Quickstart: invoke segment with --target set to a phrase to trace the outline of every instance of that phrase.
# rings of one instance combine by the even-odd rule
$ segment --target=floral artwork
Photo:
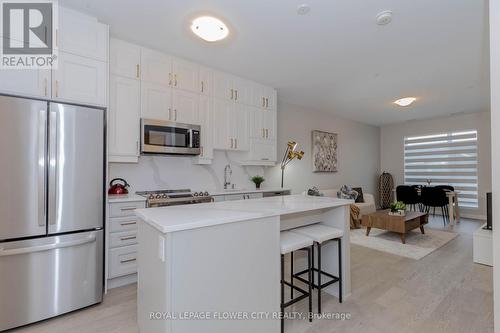
[[[312,130],[312,150],[313,168],[313,172],[337,172],[337,134],[315,130]]]

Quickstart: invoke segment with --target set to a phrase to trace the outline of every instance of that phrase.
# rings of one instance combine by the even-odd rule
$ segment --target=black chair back
[[[443,207],[447,205],[448,201],[445,190],[443,188],[435,187],[423,187],[421,190],[421,198],[423,205],[430,207]]]
[[[397,186],[396,190],[397,200],[403,202],[407,205],[412,205],[420,203],[421,201],[420,197],[416,188],[406,185],[399,185],[401,186]]]

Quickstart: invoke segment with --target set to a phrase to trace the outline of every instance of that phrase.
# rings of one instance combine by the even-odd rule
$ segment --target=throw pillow
[[[364,203],[365,201],[364,202],[363,192],[361,187],[353,187],[352,189],[358,193],[358,195],[355,201],[355,203]]]

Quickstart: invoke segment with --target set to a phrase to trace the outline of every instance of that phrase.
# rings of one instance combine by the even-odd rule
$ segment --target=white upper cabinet
[[[253,95],[253,82],[241,78],[233,77],[234,101],[241,104],[249,105],[252,103]]]
[[[229,100],[234,100],[234,90],[232,87],[232,77],[228,74],[221,72],[217,71],[213,71],[213,97]]]
[[[233,124],[232,122],[232,118],[230,117],[233,106],[232,102],[227,100],[215,97],[213,100],[213,120],[214,118],[213,143],[214,149],[218,149],[225,150],[233,149],[234,145],[234,139],[231,135],[230,129]]]
[[[104,62],[59,51],[58,64],[58,68],[52,71],[52,98],[59,101],[76,102],[85,104],[105,106],[107,103],[106,90],[107,92],[107,64]]]
[[[171,109],[172,101],[172,89],[168,85],[166,86],[159,84],[143,81],[141,84],[141,116],[142,118],[158,120],[167,120],[165,121],[173,120],[172,107]]]
[[[147,82],[161,85],[166,86],[171,86],[174,82],[172,71],[172,62],[171,57],[168,56],[156,51],[144,48],[142,48],[141,53],[141,80]]]
[[[51,70],[33,69],[28,70],[4,69],[0,69],[0,92],[10,94],[32,97],[51,98]]]
[[[272,88],[257,84],[254,84],[253,89],[253,95],[252,100],[253,100],[252,104],[256,106],[261,108],[266,109],[276,110],[276,98],[277,100],[276,90]]]
[[[136,79],[140,79],[140,75],[141,53],[141,49],[139,46],[116,39],[112,38],[110,41],[110,70],[111,74],[119,75],[124,77]]]
[[[201,95],[199,103],[198,122],[201,126],[200,155],[197,157],[195,162],[198,164],[210,164],[213,157],[213,131],[214,127],[213,124],[212,103],[212,99],[207,96]]]
[[[197,64],[190,62],[174,58],[172,64],[173,83],[173,87],[197,93],[199,92],[199,67]]]
[[[240,105],[236,104],[233,109],[233,118],[234,123],[233,127],[235,131],[233,135],[235,139],[235,145],[233,149],[236,150],[245,151],[249,149],[249,113],[248,106]]]
[[[172,121],[189,124],[199,124],[198,119],[199,94],[188,91],[173,89],[172,94],[172,114],[173,118]]]
[[[63,7],[59,7],[59,26],[56,32],[56,47],[65,52],[102,61],[107,63],[108,26],[97,21],[97,19]]]
[[[116,75],[111,75],[110,80],[110,101],[108,117],[108,132],[109,162],[136,162],[139,155],[140,129],[140,82],[136,79],[124,77]]]
[[[267,110],[263,111],[263,127],[265,131],[265,139],[270,140],[276,140],[277,138],[276,134],[277,120],[277,111],[273,110]]]
[[[209,69],[205,67],[200,67],[199,76],[199,87],[198,91],[203,95],[207,96],[211,96],[212,94],[212,84],[213,80],[212,79],[212,71]]]

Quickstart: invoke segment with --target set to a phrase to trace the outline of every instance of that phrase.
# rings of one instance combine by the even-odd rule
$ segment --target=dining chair
[[[421,197],[422,203],[425,208],[425,212],[429,213],[431,208],[433,208],[433,216],[435,216],[435,212],[436,208],[441,208],[442,212],[443,222],[446,227],[446,220],[450,221],[449,220],[448,211],[448,201],[445,190],[443,188],[435,187],[423,187],[421,190]]]
[[[400,201],[404,202],[410,209],[411,211],[412,207],[414,211],[416,211],[418,205],[420,211],[422,207],[420,206],[421,202],[421,199],[418,193],[418,191],[415,187],[407,185],[399,185],[396,189],[397,200]]]

